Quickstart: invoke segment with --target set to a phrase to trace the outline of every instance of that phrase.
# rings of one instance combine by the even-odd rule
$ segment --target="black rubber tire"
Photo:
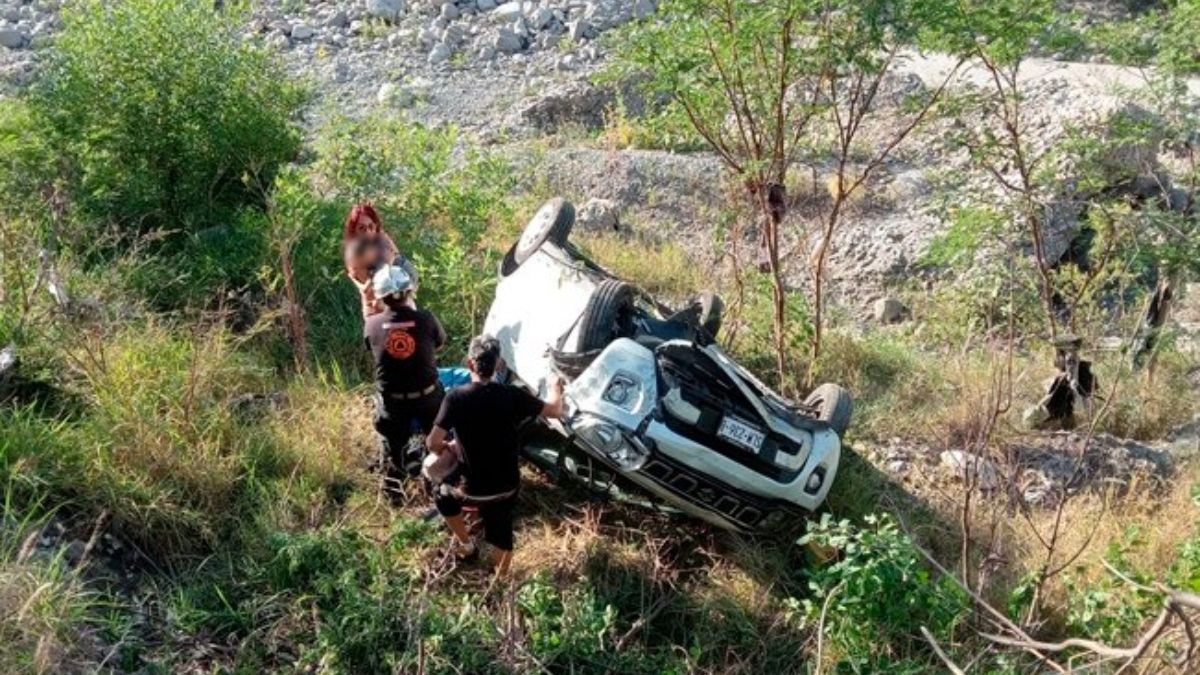
[[[850,424],[853,412],[853,400],[849,391],[839,385],[831,383],[824,383],[813,390],[805,400],[805,405],[818,410],[818,419],[825,422],[840,436],[844,435]]]
[[[575,221],[575,208],[570,202],[560,197],[556,197],[545,203],[530,220],[512,250],[512,260],[516,266],[522,264],[547,242],[551,242],[561,246],[566,244]]]
[[[630,284],[612,279],[605,279],[599,285],[589,299],[580,322],[578,352],[585,352],[603,349],[614,340],[621,337],[633,337],[632,317],[635,306],[635,288]]]

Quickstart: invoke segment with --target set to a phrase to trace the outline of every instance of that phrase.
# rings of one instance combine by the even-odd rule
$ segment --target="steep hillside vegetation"
[[[1200,306],[1196,144],[1199,114],[1194,2],[1062,7],[1026,2],[630,2],[233,2],[42,0],[1,5],[0,46],[7,90],[0,115],[0,672],[642,673],[1003,672],[1193,672],[1200,664],[1192,627],[1200,612]],[[395,507],[378,490],[371,379],[357,294],[342,271],[341,224],[350,205],[368,199],[421,273],[420,304],[440,315],[450,337],[444,363],[457,363],[488,311],[500,259],[539,204],[560,193],[581,206],[575,243],[609,268],[671,302],[711,289],[728,303],[722,345],[785,395],[802,398],[815,382],[838,381],[855,393],[856,411],[832,493],[823,511],[770,537],[738,536],[644,504],[622,503],[524,467],[513,574],[496,580],[483,565],[458,564],[417,486]],[[1054,337],[1078,335],[1100,385],[1069,429],[1030,429],[1029,418],[1055,369]]]

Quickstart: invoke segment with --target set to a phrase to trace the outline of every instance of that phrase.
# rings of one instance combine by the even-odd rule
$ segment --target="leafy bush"
[[[262,191],[280,165],[295,156],[301,140],[294,119],[303,95],[268,52],[241,39],[239,11],[214,11],[211,4],[178,0],[127,0],[117,3],[83,0],[63,8],[61,29],[42,77],[30,97],[30,106],[57,158],[69,197],[90,229],[97,223],[113,222],[134,233],[160,228],[191,231],[218,224],[240,206],[261,203]]]
[[[353,286],[343,278],[340,244],[342,219],[354,202],[365,200],[374,202],[387,229],[403,253],[414,259],[420,276],[419,304],[437,313],[450,337],[450,359],[460,356],[468,338],[479,330],[490,300],[502,241],[506,246],[512,215],[507,198],[513,179],[507,166],[497,159],[474,152],[458,152],[458,136],[453,128],[431,129],[404,120],[371,118],[360,120],[334,118],[318,133],[315,162],[280,181],[275,197],[279,222],[300,229],[292,252],[297,282],[310,324],[313,351],[320,356],[343,354],[342,363],[353,363],[361,351],[361,319]],[[353,346],[355,357],[345,350]]]
[[[941,639],[950,638],[958,625],[969,614],[969,597],[951,581],[934,577],[924,565],[912,542],[888,516],[866,516],[862,527],[855,527],[845,520],[836,522],[826,513],[819,522],[814,522],[799,543],[837,552],[841,556],[835,563],[812,569],[809,584],[814,596],[799,601],[803,614],[814,625],[825,612],[825,629],[847,665],[856,671],[875,671],[924,654],[924,646],[918,630],[923,625]]]

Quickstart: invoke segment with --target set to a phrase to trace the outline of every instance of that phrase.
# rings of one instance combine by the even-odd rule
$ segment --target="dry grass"
[[[719,280],[712,269],[703,267],[678,244],[672,241],[657,241],[641,236],[607,232],[590,234],[581,233],[574,238],[576,243],[595,260],[622,278],[635,281],[638,285],[665,301],[684,299],[702,290],[718,290]]]

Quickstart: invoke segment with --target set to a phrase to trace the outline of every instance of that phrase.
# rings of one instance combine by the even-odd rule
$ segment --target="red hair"
[[[358,235],[361,224],[364,219],[368,219],[374,222],[382,233],[382,222],[373,205],[366,203],[360,203],[354,205],[351,209],[345,221],[344,227],[343,240],[348,241]]]

